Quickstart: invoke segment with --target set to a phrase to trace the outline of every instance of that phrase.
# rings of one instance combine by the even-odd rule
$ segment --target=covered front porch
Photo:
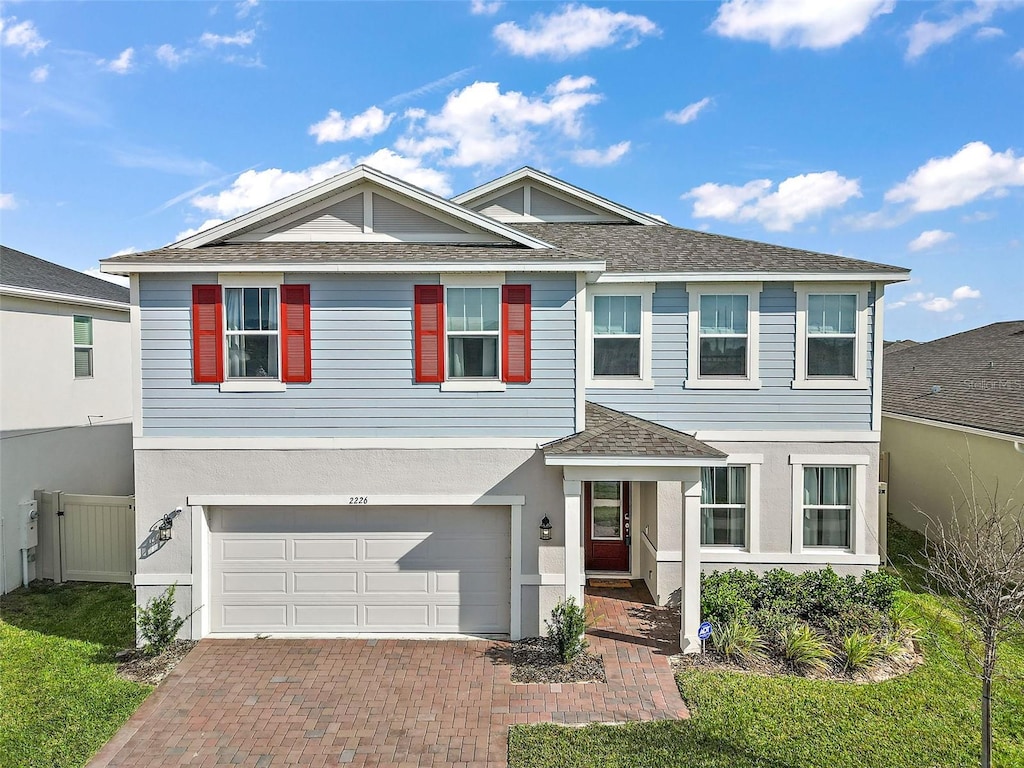
[[[573,597],[582,605],[587,574],[641,578],[656,597],[659,591],[646,572],[635,567],[636,552],[644,547],[656,552],[675,549],[680,569],[678,582],[680,619],[678,629],[679,648],[685,653],[699,652],[700,644],[697,634],[700,621],[700,531],[701,467],[726,465],[727,455],[687,435],[618,411],[587,402],[585,431],[544,446],[545,463],[562,468],[563,480],[565,555],[565,598]],[[632,510],[642,495],[634,490],[644,488],[648,506],[653,503],[660,519],[671,520],[673,526],[661,526],[674,532],[676,541],[670,545],[663,534],[652,543],[648,524],[638,530],[633,524],[640,510]],[[626,566],[614,557],[615,546],[625,547]],[[661,494],[660,488],[678,492]]]

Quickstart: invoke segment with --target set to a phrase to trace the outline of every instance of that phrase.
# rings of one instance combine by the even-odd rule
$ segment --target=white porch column
[[[681,612],[680,645],[683,653],[696,653],[700,651],[701,644],[697,634],[701,619],[700,606],[700,518],[701,484],[698,476],[697,481],[683,481],[682,558]]]
[[[584,577],[582,551],[582,507],[581,502],[582,482],[577,480],[564,480],[563,489],[565,505],[564,530],[565,544],[565,598],[574,597],[579,606],[583,606],[583,593]]]

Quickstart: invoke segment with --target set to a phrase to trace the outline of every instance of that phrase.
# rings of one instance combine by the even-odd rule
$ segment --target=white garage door
[[[505,634],[509,632],[510,566],[510,513],[506,507],[230,507],[211,510],[211,631],[281,633],[390,632]]]

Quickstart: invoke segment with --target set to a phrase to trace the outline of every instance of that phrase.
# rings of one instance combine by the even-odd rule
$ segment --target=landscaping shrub
[[[921,630],[915,623],[912,617],[912,613],[907,605],[902,605],[895,608],[890,612],[889,617],[891,628],[891,636],[898,642],[903,643],[914,640],[920,635]]]
[[[588,622],[585,609],[577,604],[573,596],[563,601],[559,601],[552,612],[550,621],[545,620],[548,630],[548,637],[557,644],[563,663],[569,663],[585,650],[588,644],[584,637]]]
[[[856,631],[865,634],[881,637],[890,635],[892,630],[891,622],[886,614],[867,604],[852,604],[844,607],[837,615],[827,618],[822,622],[827,635],[834,639],[840,639],[847,636]]]
[[[870,634],[855,631],[840,641],[840,647],[844,669],[848,672],[854,672],[867,667],[874,663],[881,656],[881,648],[876,639]]]
[[[752,661],[764,655],[765,645],[760,631],[753,625],[739,618],[734,618],[713,627],[711,639],[713,647],[727,659],[734,660]]]
[[[782,656],[791,664],[800,669],[826,670],[834,654],[828,646],[825,638],[807,624],[798,623],[790,626],[779,634],[780,647]]]
[[[150,599],[144,608],[139,609],[137,619],[138,631],[145,642],[144,649],[148,655],[157,655],[165,650],[176,638],[187,617],[174,616],[176,585],[171,585],[158,597]]]

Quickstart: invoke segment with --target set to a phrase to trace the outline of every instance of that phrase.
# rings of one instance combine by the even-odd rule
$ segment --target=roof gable
[[[517,223],[562,222],[661,225],[661,221],[637,212],[530,167],[525,167],[455,197],[453,201],[502,222]]]
[[[515,244],[537,249],[549,247],[546,243],[367,166],[358,167],[251,212],[172,244],[171,248],[192,249],[216,244],[258,242],[366,242]]]

